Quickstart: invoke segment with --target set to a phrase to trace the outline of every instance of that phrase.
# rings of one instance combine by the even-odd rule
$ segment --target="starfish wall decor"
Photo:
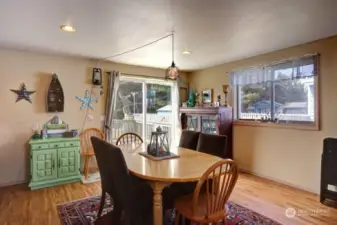
[[[81,110],[86,107],[88,107],[92,109],[93,111],[93,104],[91,104],[97,100],[97,97],[93,97],[91,96],[90,98],[88,90],[85,91],[85,96],[83,98],[78,96],[76,96],[76,100],[77,99],[82,102],[82,106],[81,104],[80,110]]]
[[[29,102],[32,103],[31,98],[30,100],[30,95],[36,92],[37,91],[27,91],[26,88],[25,84],[23,82],[20,90],[16,90],[10,89],[10,90],[18,95],[16,101],[17,102],[23,99],[24,99]]]

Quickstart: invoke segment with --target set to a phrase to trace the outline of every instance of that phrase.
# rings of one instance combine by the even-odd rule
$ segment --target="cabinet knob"
[[[38,148],[41,148],[41,146],[38,146]]]
[[[58,147],[58,145],[55,145],[55,147]]]

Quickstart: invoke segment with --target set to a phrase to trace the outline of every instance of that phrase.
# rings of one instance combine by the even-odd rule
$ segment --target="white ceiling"
[[[178,67],[183,70],[195,70],[284,48],[308,42],[337,34],[337,0],[131,0],[0,0],[0,46],[82,56],[93,58],[102,58],[122,52],[142,45],[166,35],[174,29],[176,42],[175,51],[175,60]],[[171,40],[168,38],[148,47],[126,55],[111,59],[116,62],[163,68],[168,67],[171,62]],[[66,23],[70,23],[78,30],[74,33],[68,33],[60,31],[59,26]],[[193,55],[181,55],[184,49],[193,50]]]

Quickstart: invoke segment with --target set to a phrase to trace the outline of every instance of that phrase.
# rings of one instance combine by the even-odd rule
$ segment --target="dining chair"
[[[117,138],[116,145],[128,144],[135,143],[143,143],[143,140],[142,139],[138,134],[134,133],[126,133],[122,134],[118,139]]]
[[[174,204],[177,214],[176,213],[175,225],[179,224],[180,217],[186,218],[195,223],[200,224],[209,224],[211,223],[218,224],[222,221],[224,225],[226,225],[226,214],[227,214],[225,205],[229,198],[229,197],[233,190],[238,178],[238,169],[236,164],[233,160],[225,159],[216,163],[206,170],[199,181],[197,186],[193,194],[180,197],[175,200]],[[206,185],[206,192],[201,191],[204,184]],[[210,178],[212,182],[211,188],[208,181]]]
[[[110,218],[113,222],[110,224],[119,224],[121,220],[126,218],[129,225],[148,225],[152,223],[152,197],[153,195],[151,187],[145,182],[139,182],[133,179],[130,175],[121,149],[97,137],[91,137],[91,139],[94,149],[101,177],[102,194],[100,207],[97,216],[100,217],[104,206],[106,194],[109,194],[113,201],[113,205],[114,207],[113,212]]]
[[[197,184],[197,182],[183,182],[181,183],[174,183],[169,186],[164,188],[163,193],[167,200],[166,203],[165,208],[172,209],[173,207],[174,199],[181,196],[188,194],[193,193],[194,190]],[[189,130],[182,130],[181,136],[180,138],[179,147],[187,148],[191,150],[196,150],[200,133],[200,132],[193,131]]]
[[[210,134],[204,133],[200,133],[198,141],[197,150],[198,151],[209,154],[217,156],[223,158],[225,154],[227,145],[227,136],[223,135]]]
[[[103,139],[104,137],[103,132],[97,128],[87,128],[89,129],[85,129],[80,135],[81,151],[81,153],[84,157],[84,175],[86,180],[88,178],[89,170],[90,159],[95,155],[93,149],[92,144],[90,138],[94,136]]]
[[[189,130],[182,130],[181,136],[180,138],[179,147],[187,148],[189,149],[196,150],[200,133],[200,132],[193,131]]]

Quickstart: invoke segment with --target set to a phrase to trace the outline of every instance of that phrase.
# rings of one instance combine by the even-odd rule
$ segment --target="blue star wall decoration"
[[[92,109],[93,111],[93,105],[92,103],[98,99],[95,97],[90,97],[89,94],[88,90],[85,91],[85,96],[83,98],[78,96],[76,96],[76,100],[77,99],[82,102],[82,104],[80,108],[80,110],[85,109],[83,108],[88,107]]]
[[[23,99],[24,99],[29,102],[32,103],[31,98],[30,100],[30,95],[36,92],[37,91],[27,91],[26,88],[25,84],[23,83],[20,90],[16,90],[10,89],[10,90],[18,95],[16,101],[17,102]]]

